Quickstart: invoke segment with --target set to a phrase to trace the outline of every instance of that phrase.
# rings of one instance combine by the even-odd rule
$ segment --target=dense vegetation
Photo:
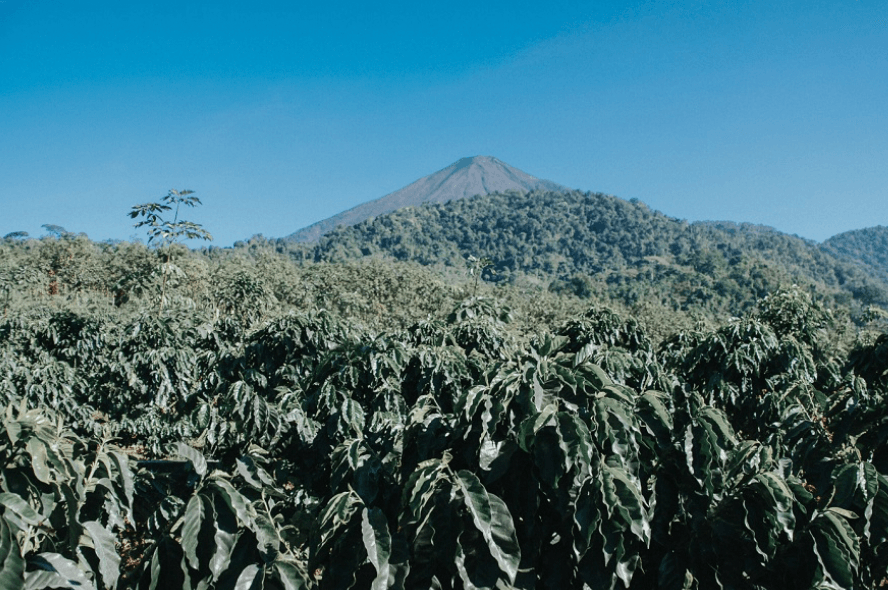
[[[580,294],[572,288],[533,288],[509,277],[554,263],[558,253],[539,248],[538,256],[504,264],[497,247],[460,254],[461,273],[436,274],[413,263],[376,256],[361,262],[305,262],[334,245],[326,241],[313,254],[256,239],[233,250],[190,251],[178,245],[101,244],[59,230],[40,240],[7,239],[0,243],[0,401],[4,409],[0,450],[0,587],[105,589],[488,588],[875,588],[888,583],[888,334],[883,313],[842,298],[836,263],[807,281],[762,260],[731,263],[714,242],[712,285],[728,279],[731,267],[762,268],[761,296],[725,297],[718,306],[689,303],[682,291],[661,290],[658,276],[630,281],[633,261],[656,256],[696,280],[706,273],[683,258],[727,229],[676,223],[692,236],[688,252],[658,249],[628,232],[624,241],[641,249],[634,259],[616,242],[625,267],[601,270],[642,291],[633,302],[608,282]],[[795,240],[737,226],[736,238],[789,248]],[[603,261],[590,245],[589,266]],[[674,223],[648,211],[650,223]],[[353,245],[342,232],[342,257]]]
[[[884,280],[888,277],[888,227],[880,226],[845,232],[834,236],[824,242],[822,248],[827,251],[850,260],[863,263],[866,269]]]
[[[803,239],[761,226],[726,222],[688,223],[651,210],[643,204],[596,193],[510,192],[406,209],[350,227],[340,228],[321,239],[318,245],[302,254],[318,261],[343,261],[369,256],[382,256],[429,265],[461,267],[467,253],[481,253],[493,260],[498,280],[522,283],[526,279],[583,296],[593,293],[631,305],[644,301],[686,311],[697,309],[721,315],[746,311],[769,292],[792,283],[816,289],[841,304],[888,305],[885,272],[875,278],[872,268]]]

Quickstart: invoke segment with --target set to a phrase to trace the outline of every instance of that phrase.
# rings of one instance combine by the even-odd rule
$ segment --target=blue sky
[[[577,188],[636,198],[671,216],[687,219],[724,219],[762,223],[818,241],[843,231],[888,223],[888,3],[882,0],[603,2],[476,2],[418,3],[169,1],[0,0],[0,234],[22,230],[39,237],[42,224],[56,224],[99,240],[143,237],[126,214],[132,205],[160,199],[171,188],[194,190],[205,204],[188,215],[214,233],[216,245],[226,246],[257,233],[278,237],[399,188],[464,156],[492,155],[531,174]]]

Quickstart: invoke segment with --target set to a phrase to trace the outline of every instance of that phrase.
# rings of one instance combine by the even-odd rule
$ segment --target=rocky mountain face
[[[302,229],[287,237],[291,240],[301,242],[313,242],[338,226],[352,226],[365,220],[409,206],[414,206],[426,203],[444,203],[452,200],[513,190],[524,191],[562,191],[568,188],[554,182],[537,178],[490,156],[477,156],[464,158],[433,174],[422,178],[399,190],[377,199],[362,204]]]

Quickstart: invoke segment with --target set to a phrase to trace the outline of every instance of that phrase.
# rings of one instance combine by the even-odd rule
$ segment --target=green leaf
[[[631,405],[609,397],[596,400],[594,407],[594,417],[598,427],[596,432],[599,445],[607,455],[616,456],[627,470],[638,463],[639,441],[641,432]]]
[[[249,456],[244,456],[237,459],[236,468],[239,475],[250,485],[258,490],[262,490],[264,486],[273,486],[273,481],[266,471]]]
[[[888,541],[888,479],[878,471],[874,465],[868,462],[863,462],[858,464],[849,464],[840,468],[834,479],[835,493],[830,505],[834,510],[839,507],[854,511],[855,516],[864,517],[863,537],[874,547],[882,544]]]
[[[491,554],[510,583],[514,583],[521,557],[521,553],[512,518],[505,504],[499,497],[488,493],[478,478],[468,470],[461,470],[457,475],[455,482],[462,492],[465,505],[471,515],[476,527],[482,535]]]
[[[645,509],[645,502],[637,483],[632,480],[622,468],[603,464],[601,470],[603,499],[609,515],[608,521],[616,520],[629,528],[634,535],[642,542],[649,543],[651,536],[650,522]],[[615,518],[619,515],[619,519]]]
[[[590,472],[590,463],[598,454],[592,443],[592,437],[588,427],[576,414],[569,412],[558,412],[556,416],[557,420],[557,427],[558,443],[565,457],[565,472],[575,468],[581,478]]]
[[[844,516],[835,509],[829,508],[812,521],[811,533],[815,541],[814,550],[825,581],[834,583],[840,588],[851,588],[855,586],[856,573],[859,565],[860,551],[859,541],[854,531]]]
[[[153,554],[149,565],[150,577],[150,582],[148,590],[156,590],[161,577],[161,566],[159,554],[159,551],[155,550],[154,554]]]
[[[791,542],[796,525],[796,520],[793,510],[793,506],[795,502],[795,496],[783,478],[775,472],[759,473],[755,479],[767,489],[773,500],[773,504],[776,514],[776,519]]]
[[[599,346],[594,342],[587,342],[575,355],[573,361],[573,367],[575,368],[594,356]]]
[[[76,588],[80,590],[96,590],[96,586],[74,562],[56,553],[42,553],[28,559],[29,566],[33,569],[25,574],[25,590],[40,590],[46,588]]]
[[[36,526],[40,525],[43,519],[25,500],[16,494],[3,491],[0,495],[0,503],[26,523],[32,526]]]
[[[206,512],[203,499],[201,494],[195,494],[189,501],[185,511],[182,532],[182,545],[184,553],[189,565],[193,569],[198,570],[200,566],[199,560],[197,552],[200,533],[205,517]]]
[[[454,560],[464,590],[492,590],[496,588],[506,586],[500,582],[500,573],[495,561],[488,555],[481,551],[474,550],[466,539],[469,535],[462,534],[456,544]]]
[[[83,527],[88,533],[93,542],[93,546],[96,554],[99,560],[99,569],[105,587],[112,589],[116,587],[117,582],[119,575],[120,557],[115,547],[116,539],[114,535],[98,522],[94,521],[83,522]]]
[[[108,453],[118,472],[118,482],[123,489],[128,507],[132,508],[133,504],[134,487],[134,483],[132,471],[130,470],[128,458],[122,452],[116,451],[112,451]]]
[[[228,530],[222,527],[218,521],[216,523],[214,537],[215,549],[209,565],[214,581],[218,579],[227,569],[231,562],[231,555],[239,536],[238,532]]]
[[[35,477],[43,483],[52,483],[53,479],[47,461],[48,460],[46,447],[42,442],[35,438],[30,438],[26,445],[26,450],[31,457],[32,469]]]
[[[302,590],[307,589],[309,585],[305,575],[296,564],[280,560],[274,561],[274,567],[283,586],[285,590]]]
[[[577,495],[573,516],[575,532],[574,539],[574,550],[581,559],[589,549],[592,537],[598,530],[601,523],[602,515],[596,502],[598,485],[598,480],[590,477],[584,480]]]
[[[660,563],[658,574],[658,588],[662,590],[690,590],[694,581],[693,577],[684,565],[680,565],[679,561],[683,561],[678,555],[677,551],[673,550],[666,554],[663,558]]]
[[[738,443],[733,428],[724,412],[714,407],[706,406],[701,409],[699,419],[704,420],[709,424],[712,431],[717,434],[719,441],[724,441],[734,445]]]
[[[244,568],[244,569],[239,576],[235,584],[234,590],[249,590],[254,587],[254,583],[258,580],[261,580],[263,573],[257,565],[251,564]]]
[[[5,519],[0,518],[0,588],[7,589],[23,588],[25,580],[24,574],[25,562],[21,555],[19,546],[10,528],[6,523]]]
[[[176,454],[192,463],[195,473],[200,477],[204,477],[207,472],[207,463],[203,454],[190,446],[181,442],[176,442]]]
[[[68,541],[71,546],[76,546],[79,542],[80,537],[82,533],[82,527],[79,516],[79,503],[77,494],[68,483],[64,483],[58,486],[65,500],[64,502],[67,515],[68,530],[65,531]]]
[[[267,556],[272,557],[278,553],[280,549],[280,538],[277,531],[271,514],[267,512],[267,508],[262,501],[257,501],[254,505],[257,509],[257,513],[251,528],[256,535],[257,545],[264,557]]]
[[[362,530],[364,546],[367,552],[368,558],[378,574],[372,584],[372,590],[386,590],[389,586],[390,579],[389,560],[391,556],[392,542],[385,516],[381,510],[377,508],[369,509],[365,508],[362,512]]]
[[[525,452],[532,453],[536,436],[542,428],[555,423],[555,415],[557,411],[557,407],[554,403],[545,406],[540,413],[528,417],[520,424],[518,435],[518,440],[521,447]]]
[[[854,520],[858,518],[858,516],[855,512],[846,509],[833,506],[829,508],[829,511],[833,513],[841,516],[849,520]]]
[[[401,528],[415,533],[419,529],[426,525],[428,514],[434,506],[434,501],[442,483],[447,478],[444,474],[445,466],[440,459],[432,459],[421,463],[413,472],[404,488],[404,496],[402,503],[405,509],[401,516]],[[437,508],[444,509],[443,505]]]
[[[673,428],[673,422],[672,417],[666,404],[667,396],[659,392],[651,391],[647,391],[638,399],[637,406],[638,415],[641,420],[653,433],[657,438],[665,442],[669,440],[669,436]]]
[[[12,406],[7,406],[7,419],[5,420],[5,424],[7,435],[14,446],[19,441],[22,431],[22,426],[20,422],[12,417]]]
[[[377,455],[362,438],[346,440],[333,451],[331,461],[331,488],[334,492],[343,489],[346,483],[358,494],[365,503],[372,503],[378,494],[380,473],[382,465]]]
[[[333,546],[343,531],[349,527],[355,513],[363,504],[357,494],[351,490],[333,496],[325,507],[320,519],[320,541],[316,553],[323,554]]]
[[[228,506],[236,515],[241,524],[251,528],[255,517],[255,511],[247,499],[239,492],[227,481],[221,478],[217,478],[213,480],[212,486],[218,490]]]
[[[595,390],[600,390],[609,385],[613,384],[612,380],[602,368],[596,364],[591,363],[587,363],[583,365],[585,372],[591,372],[591,375],[587,375],[587,379],[592,385]]]

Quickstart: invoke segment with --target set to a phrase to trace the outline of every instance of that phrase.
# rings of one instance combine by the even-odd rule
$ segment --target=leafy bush
[[[260,271],[269,261],[234,260],[210,251],[180,285],[169,277],[170,303],[157,311],[155,278],[115,306],[113,291],[78,302],[82,286],[23,305],[27,292],[18,292],[0,325],[0,395],[6,412],[0,438],[0,586],[6,588],[191,589],[400,588],[873,588],[888,583],[888,382],[885,372],[886,335],[863,336],[849,349],[849,324],[801,289],[774,291],[743,316],[717,325],[703,321],[656,344],[640,318],[604,305],[550,309],[551,293],[530,301],[502,286],[509,300],[496,298],[479,282],[480,295],[461,299],[459,288],[443,290],[412,310],[408,268],[314,266],[293,272],[292,291]],[[206,284],[187,282],[212,275],[225,296],[213,301]],[[146,253],[134,247],[115,251],[133,257],[135,277]],[[72,266],[64,285],[89,274]],[[352,287],[374,277],[363,294]],[[422,294],[433,283],[416,280]]]

